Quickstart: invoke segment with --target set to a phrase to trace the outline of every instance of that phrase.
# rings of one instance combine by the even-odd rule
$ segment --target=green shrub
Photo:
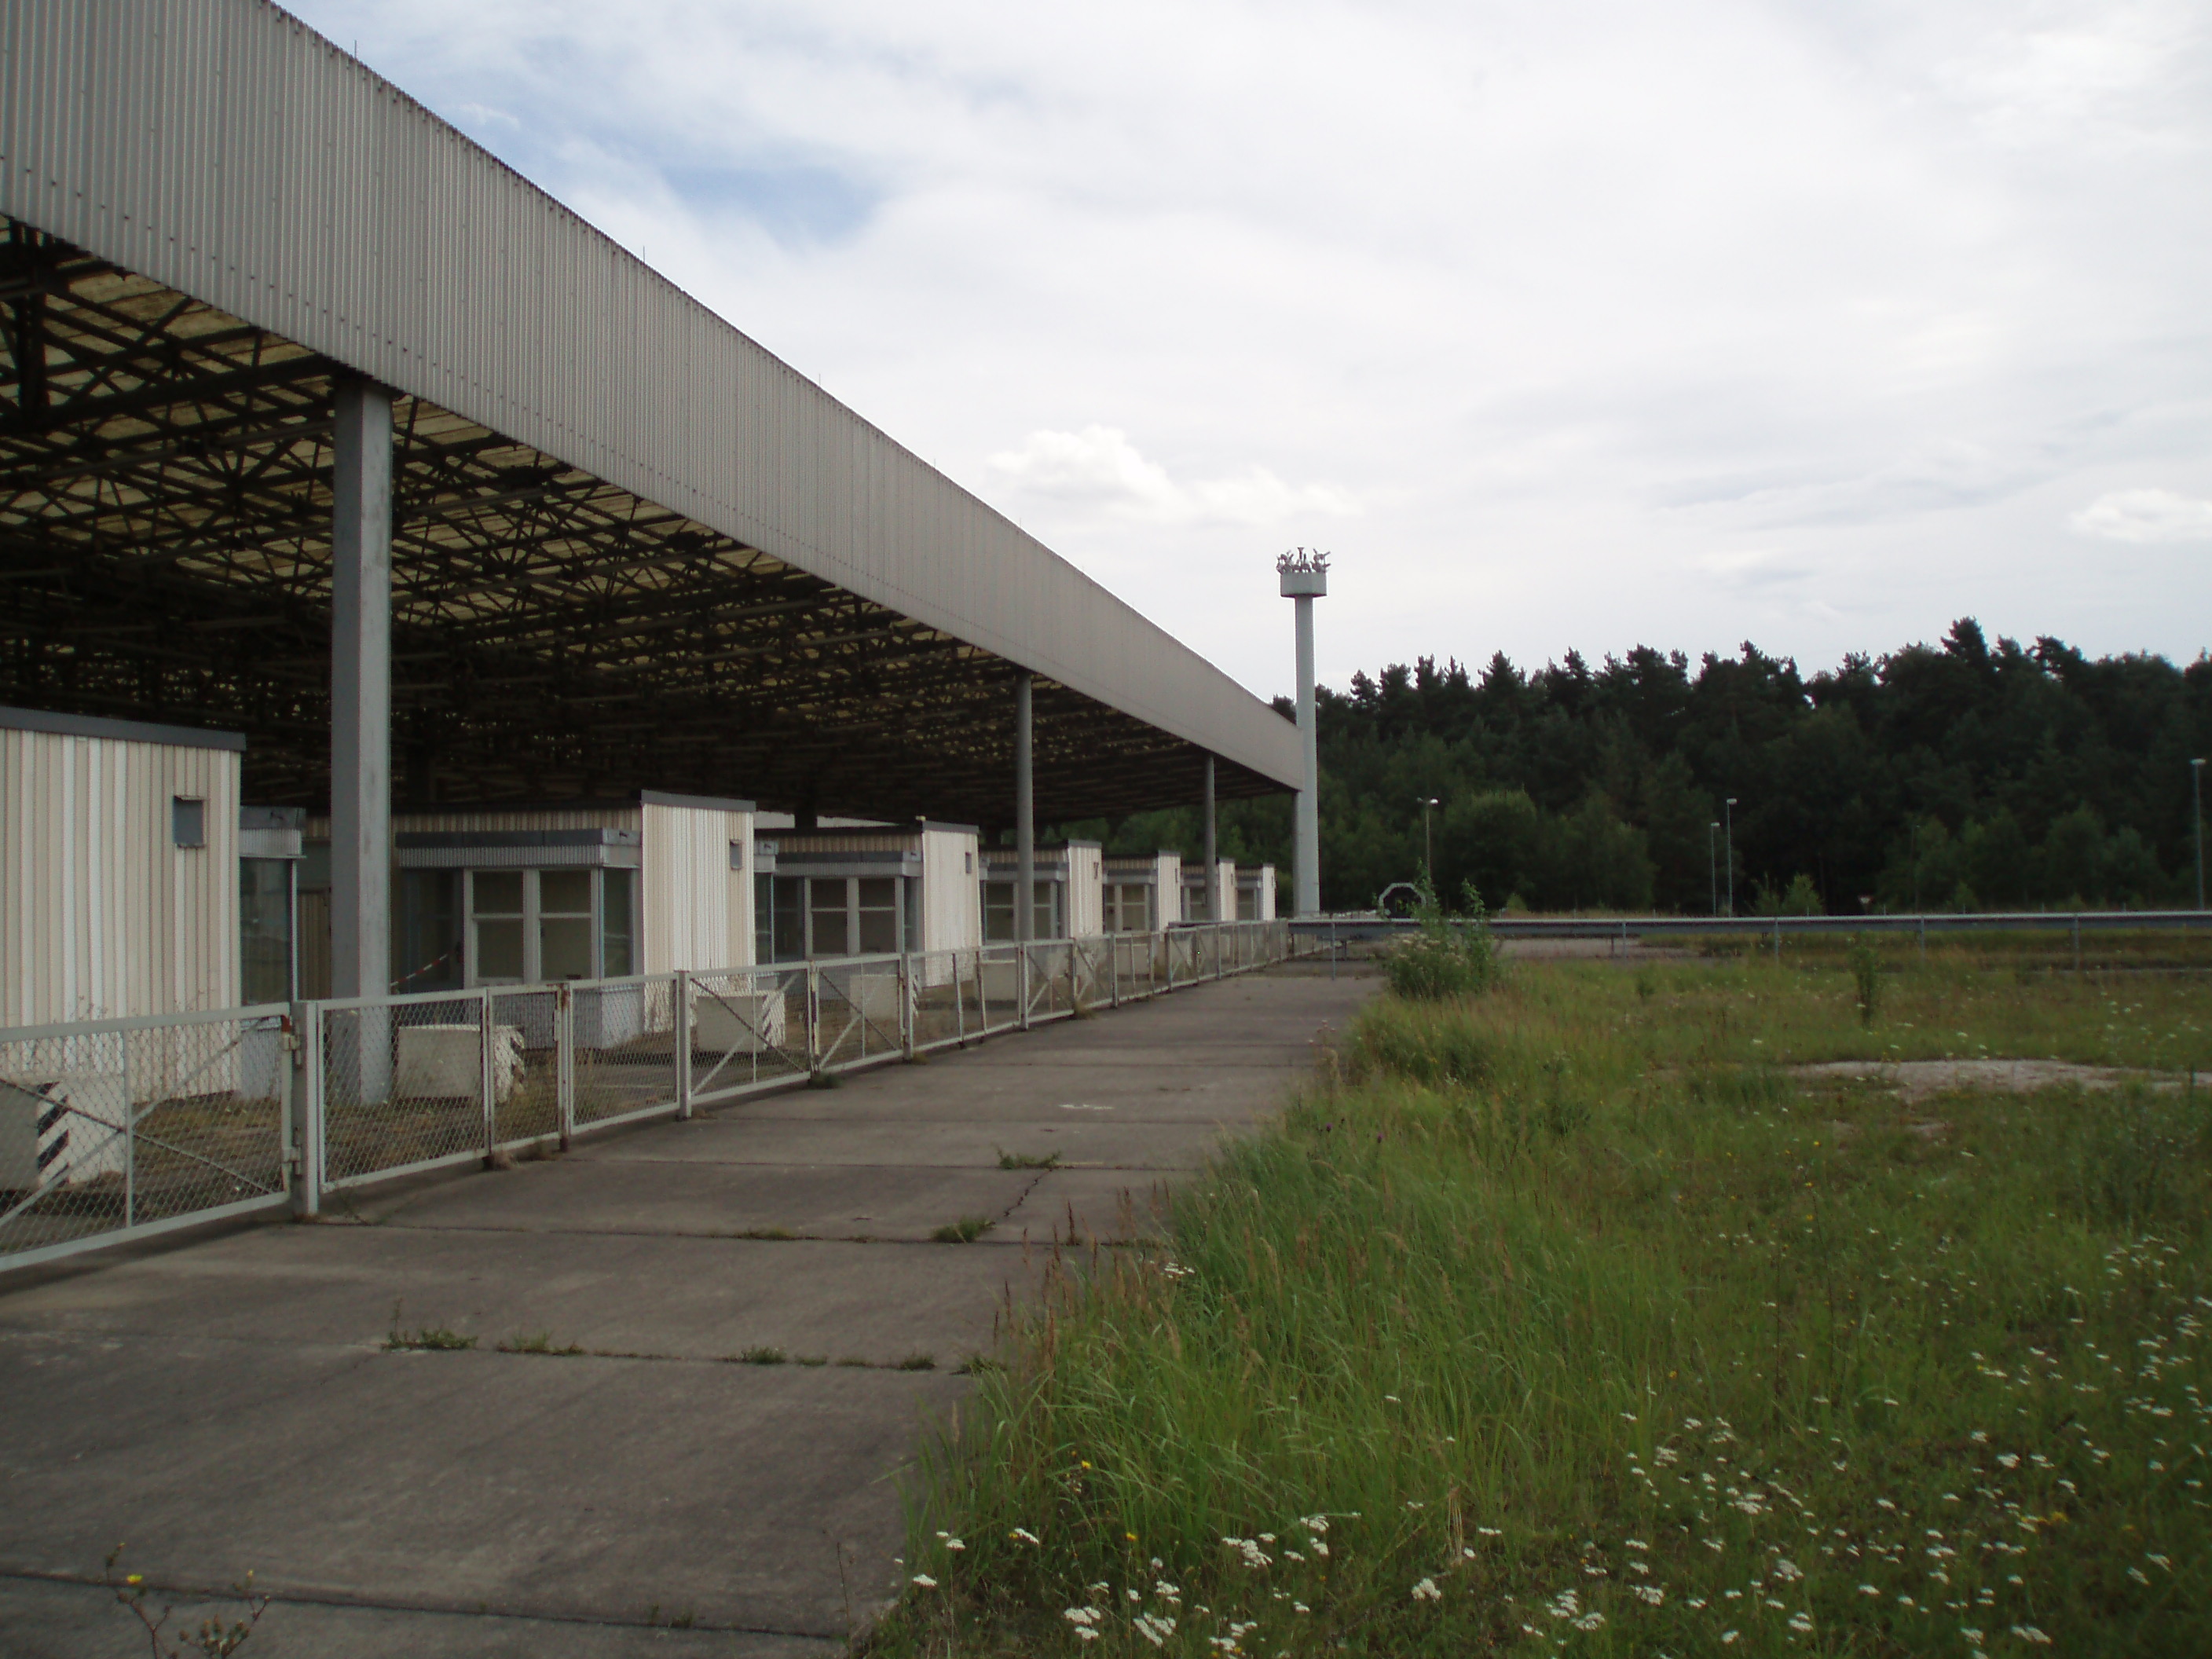
[[[1878,952],[1871,944],[1855,938],[1850,952],[1849,960],[1855,984],[1856,1003],[1863,1027],[1871,1028],[1876,1016],[1881,975],[1881,964]]]
[[[1384,961],[1389,988],[1401,997],[1419,1000],[1436,1000],[1474,995],[1490,988],[1498,979],[1499,965],[1480,896],[1470,884],[1462,888],[1467,914],[1459,918],[1448,917],[1425,872],[1419,882],[1415,933],[1396,944]]]

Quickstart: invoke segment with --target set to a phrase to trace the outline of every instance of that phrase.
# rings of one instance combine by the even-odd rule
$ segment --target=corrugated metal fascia
[[[1296,733],[1267,704],[417,105],[266,0],[150,0],[128,6],[62,0],[9,0],[0,47],[0,210],[496,430],[1290,787],[1300,775]]]

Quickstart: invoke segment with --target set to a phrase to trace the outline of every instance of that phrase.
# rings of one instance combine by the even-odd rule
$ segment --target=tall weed
[[[1463,889],[1463,916],[1449,918],[1425,872],[1417,882],[1416,932],[1394,945],[1385,958],[1385,975],[1392,991],[1401,997],[1424,1001],[1471,996],[1489,989],[1499,978],[1500,966],[1481,896],[1470,882]]]

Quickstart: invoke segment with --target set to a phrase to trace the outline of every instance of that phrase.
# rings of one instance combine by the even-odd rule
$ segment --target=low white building
[[[1109,855],[1103,860],[1103,931],[1111,933],[1157,932],[1182,917],[1182,859],[1177,852],[1162,851],[1148,856]]]
[[[1192,861],[1182,866],[1183,905],[1181,920],[1188,922],[1203,922],[1237,917],[1237,867],[1232,860],[1217,860],[1210,883],[1202,860]]]
[[[634,799],[526,807],[451,807],[393,817],[392,988],[407,993],[724,969],[750,963],[756,932],[751,871],[753,803],[646,791]],[[303,905],[303,979],[311,995],[329,994],[327,820],[310,821]]]
[[[1271,863],[1255,866],[1237,866],[1235,919],[1240,921],[1272,921],[1277,918],[1277,870]]]
[[[26,1025],[202,1011],[237,1006],[240,1000],[240,768],[246,739],[235,734],[0,708],[0,1025]]]
[[[972,947],[981,941],[979,832],[975,826],[926,821],[907,825],[853,826],[808,830],[778,830],[758,838],[755,884],[757,961],[782,963],[863,955],[931,952]]]
[[[1035,848],[1032,940],[1093,937],[1104,931],[1102,907],[1103,852],[1097,842],[1074,841]],[[1019,861],[1014,849],[1001,847],[983,849],[982,929],[984,943],[1010,942],[1015,938],[1015,902]]]

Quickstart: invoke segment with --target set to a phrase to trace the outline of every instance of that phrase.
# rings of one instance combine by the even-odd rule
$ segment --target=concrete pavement
[[[192,1599],[245,1575],[278,1596],[247,1654],[738,1655],[758,1659],[833,1653],[898,1584],[899,1478],[920,1436],[966,1394],[965,1360],[990,1346],[1000,1298],[1033,1290],[1046,1247],[1071,1235],[1111,1243],[1149,1230],[1152,1193],[1279,1105],[1323,1027],[1340,1026],[1375,981],[1295,965],[714,1113],[586,1142],[568,1158],[364,1195],[321,1225],[265,1225],[0,1280],[0,1656],[54,1659],[129,1653],[143,1637],[95,1581],[113,1545],[194,1623],[210,1609]],[[973,1245],[929,1242],[939,1228],[980,1218],[993,1224]],[[469,1348],[386,1347],[391,1335],[471,1340]]]

